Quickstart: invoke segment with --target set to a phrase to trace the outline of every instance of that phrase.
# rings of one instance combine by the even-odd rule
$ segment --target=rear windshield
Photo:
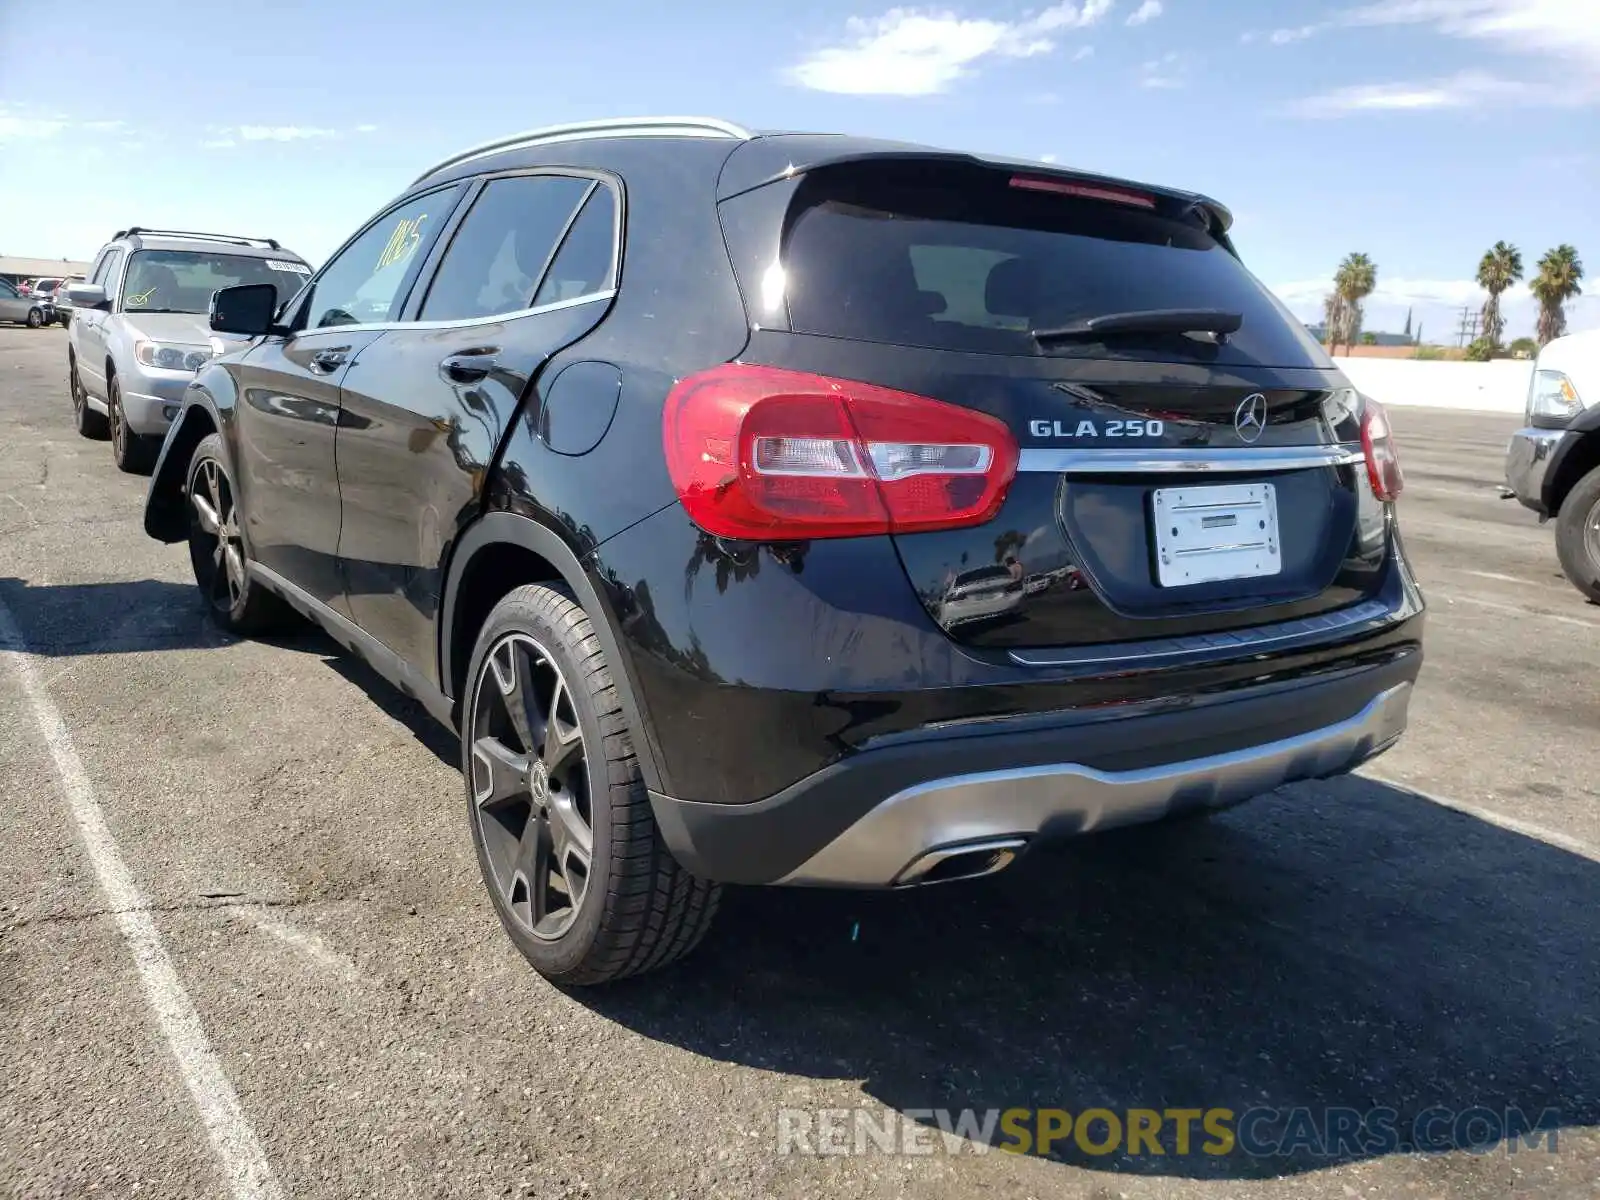
[[[1165,198],[1157,211],[1014,186],[1011,172],[912,162],[825,169],[811,173],[794,196],[783,256],[792,329],[798,332],[945,349],[1011,354],[1180,359],[1300,367],[1329,365],[1304,328],[1208,230],[1202,217]],[[1080,318],[1148,310],[1198,308],[1241,313],[1244,325],[1224,346],[1178,334],[1118,336],[1108,342],[1036,343],[1029,331],[1062,326]]]

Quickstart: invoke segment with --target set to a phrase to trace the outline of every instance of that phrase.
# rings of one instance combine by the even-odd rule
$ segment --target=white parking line
[[[263,932],[281,941],[348,982],[361,982],[360,970],[353,961],[333,949],[316,933],[300,929],[271,915],[269,911],[257,905],[240,905],[233,910],[236,914],[247,919]]]
[[[44,689],[11,611],[0,600],[0,655],[9,663],[32,710],[106,902],[132,954],[149,1005],[177,1063],[178,1069],[198,1112],[233,1196],[241,1200],[281,1200],[282,1192],[253,1129],[208,1040],[197,1013],[162,942],[147,905],[121,856],[64,720]]]
[[[1600,630],[1600,623],[1587,621],[1576,618],[1483,599],[1471,595],[1442,593],[1442,598],[1452,603],[1457,602],[1465,603],[1496,611],[1527,617],[1537,617],[1581,628]]]
[[[1490,824],[1543,842],[1596,862],[1600,862],[1600,847],[1540,824],[1509,816],[1481,806],[1428,792],[1370,771],[1358,770],[1357,774],[1398,790],[1404,791],[1436,805],[1471,816]]]
[[[1532,581],[1514,576],[1495,572],[1472,570],[1464,570],[1464,574],[1486,579],[1522,586],[1526,586]]]

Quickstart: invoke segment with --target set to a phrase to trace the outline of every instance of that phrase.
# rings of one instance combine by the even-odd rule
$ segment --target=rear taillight
[[[923,531],[981,524],[998,513],[1017,467],[1018,447],[1006,426],[995,418],[951,404],[873,385],[771,367],[731,363],[683,379],[669,394],[662,418],[667,466],[679,498],[695,525],[716,536],[757,540],[790,540]]]
[[[1384,502],[1392,502],[1400,495],[1404,484],[1403,475],[1387,414],[1382,405],[1369,398],[1365,398],[1361,426],[1361,433],[1368,477],[1373,492],[1377,499]]]

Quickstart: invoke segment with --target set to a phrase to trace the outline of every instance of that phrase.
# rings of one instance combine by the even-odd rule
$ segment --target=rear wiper
[[[1214,334],[1219,342],[1242,327],[1243,314],[1217,309],[1153,309],[1103,315],[1082,319],[1057,327],[1033,330],[1030,335],[1040,343],[1068,341],[1095,341],[1118,334],[1204,332]]]

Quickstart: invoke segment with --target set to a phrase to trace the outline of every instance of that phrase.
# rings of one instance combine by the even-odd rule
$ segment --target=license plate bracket
[[[1278,574],[1282,568],[1275,488],[1271,483],[1251,483],[1154,489],[1151,501],[1151,517],[1158,585],[1165,588],[1263,577]]]

